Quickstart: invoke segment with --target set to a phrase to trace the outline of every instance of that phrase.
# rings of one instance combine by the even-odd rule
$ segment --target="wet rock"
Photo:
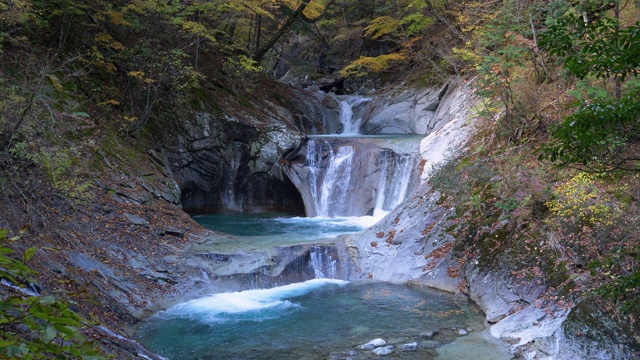
[[[378,347],[386,345],[386,341],[380,338],[376,338],[376,339],[370,341],[369,343],[375,345],[373,346]]]
[[[436,335],[438,334],[438,331],[436,330],[431,331],[421,332],[420,335],[422,338],[430,340]]]
[[[413,343],[408,343],[403,345],[402,348],[403,351],[416,351],[418,346],[417,342],[411,342]]]
[[[371,351],[375,354],[381,356],[389,355],[389,354],[393,353],[393,346],[391,345],[387,346],[379,347]]]
[[[322,105],[328,108],[332,109],[336,109],[339,105],[334,96],[325,96],[322,101]]]
[[[459,335],[463,336],[468,334],[468,332],[464,329],[459,329],[458,332]]]

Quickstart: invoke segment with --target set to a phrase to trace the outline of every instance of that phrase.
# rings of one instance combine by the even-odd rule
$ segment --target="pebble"
[[[435,331],[421,332],[420,335],[421,337],[427,339],[432,339],[436,334],[437,336],[438,332],[437,330],[433,330]]]
[[[412,342],[414,343],[408,343],[403,345],[402,348],[403,351],[416,351],[418,346],[417,342]]]
[[[380,338],[376,338],[361,346],[360,348],[364,350],[372,350],[379,347],[385,346],[386,344],[385,340],[384,340]]]
[[[379,347],[373,350],[372,352],[380,356],[383,356],[391,354],[393,351],[393,346],[391,345],[389,346]]]

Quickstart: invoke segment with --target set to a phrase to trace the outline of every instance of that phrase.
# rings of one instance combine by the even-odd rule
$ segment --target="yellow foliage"
[[[400,61],[406,60],[407,58],[406,54],[402,53],[393,53],[391,54],[386,54],[375,57],[361,57],[344,68],[340,71],[340,75],[344,77],[352,76],[361,77],[371,73],[380,73],[389,69],[391,65]]]
[[[51,83],[54,87],[54,88],[58,90],[62,90],[63,88],[62,84],[61,83],[58,78],[54,75],[47,75],[47,77]]]
[[[467,68],[474,68],[481,62],[481,57],[472,49],[470,44],[468,42],[464,48],[451,48],[453,55],[460,60],[465,64],[467,64]]]
[[[112,99],[97,104],[101,106],[106,105],[111,105],[116,106],[120,105],[120,102],[116,100]]]
[[[182,26],[183,30],[193,34],[201,36],[205,38],[215,44],[217,40],[213,34],[202,24],[198,22],[190,21],[183,21]]]
[[[368,26],[364,28],[365,32],[364,35],[373,39],[377,39],[381,37],[389,34],[395,31],[395,30],[400,24],[400,20],[395,19],[389,16],[382,16],[372,20]]]
[[[313,18],[319,16],[322,12],[324,10],[324,6],[317,1],[311,1],[306,7],[303,12],[304,15],[309,18]],[[282,2],[288,7],[292,10],[296,10],[300,5],[303,2],[299,0],[283,0]]]
[[[607,226],[612,225],[618,214],[618,209],[611,203],[607,197],[597,186],[595,175],[586,173],[580,173],[561,184],[555,191],[556,199],[549,201],[545,204],[552,213],[564,219],[571,219],[583,225],[593,226],[598,225]]]
[[[124,12],[107,11],[106,14],[109,18],[109,22],[114,25],[129,26],[133,25],[131,23],[124,19]]]
[[[141,71],[131,71],[126,74],[130,77],[133,77],[138,79],[148,85],[149,85],[158,81],[157,80],[145,77],[145,72]]]
[[[114,39],[113,39],[111,35],[106,33],[98,33],[99,34],[96,34],[94,39],[98,43],[110,48],[114,50],[123,50],[126,48],[122,44]]]
[[[143,79],[145,75],[146,74],[142,71],[130,71],[126,74],[130,77],[135,77],[139,79]]]

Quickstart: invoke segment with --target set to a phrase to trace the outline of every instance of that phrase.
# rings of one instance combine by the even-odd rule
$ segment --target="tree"
[[[279,23],[276,31],[263,45],[258,47],[252,57],[258,64],[266,54],[280,39],[298,19],[302,19],[306,22],[310,23],[314,23],[322,19],[326,14],[328,9],[336,0],[329,0],[323,7],[321,12],[311,17],[305,14],[305,10],[310,4],[312,0],[302,0],[297,6],[294,11]]]

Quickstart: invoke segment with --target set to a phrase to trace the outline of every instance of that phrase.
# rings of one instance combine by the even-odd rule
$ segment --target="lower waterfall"
[[[374,217],[386,214],[402,203],[406,197],[412,173],[411,167],[414,163],[412,156],[392,156],[392,153],[384,152],[381,153],[382,163],[380,181],[378,188],[375,204],[374,213]]]
[[[326,278],[335,279],[337,275],[337,260],[330,253],[328,247],[315,246],[309,251],[310,259],[310,264],[314,272],[315,279],[319,279]]]

